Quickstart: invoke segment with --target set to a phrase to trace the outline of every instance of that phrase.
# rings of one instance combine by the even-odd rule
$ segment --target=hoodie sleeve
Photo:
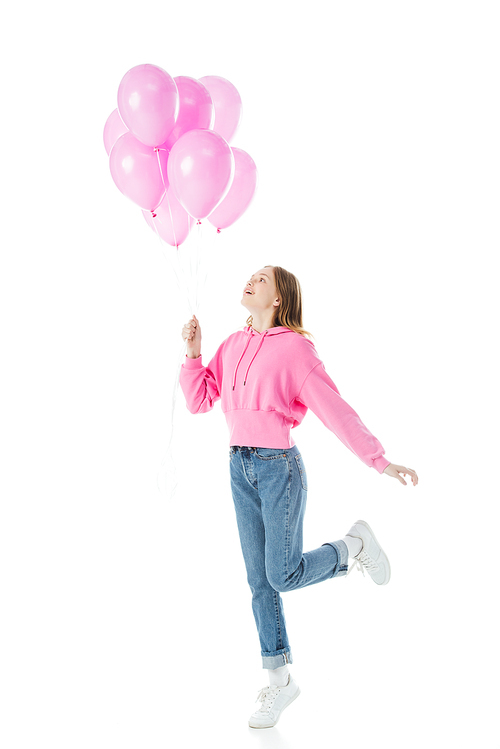
[[[362,462],[382,473],[390,463],[384,456],[385,451],[378,439],[371,433],[363,423],[358,415],[341,396],[336,386],[327,373],[323,363],[319,362],[307,375],[296,400],[312,410],[325,426],[335,434],[345,446],[351,450]]]
[[[193,414],[208,412],[221,397],[219,384],[221,380],[221,346],[207,367],[203,366],[201,354],[197,359],[192,359],[186,356],[180,371],[179,382],[185,397],[188,410]]]

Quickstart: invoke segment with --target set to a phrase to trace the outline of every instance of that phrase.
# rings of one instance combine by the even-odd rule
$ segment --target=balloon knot
[[[201,220],[198,220],[197,223],[197,225],[201,225],[202,221],[201,223]]]
[[[221,233],[221,229],[219,227],[217,230],[217,233]]]
[[[154,219],[157,215],[157,214],[152,211],[152,216]]]

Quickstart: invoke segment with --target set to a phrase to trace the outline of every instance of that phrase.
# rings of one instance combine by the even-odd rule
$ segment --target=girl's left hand
[[[413,484],[415,487],[418,483],[418,477],[416,472],[412,469],[407,468],[403,466],[397,465],[391,463],[385,468],[383,472],[390,476],[397,478],[399,481],[405,485],[408,483],[398,474],[403,473],[403,475],[409,474],[411,478]]]

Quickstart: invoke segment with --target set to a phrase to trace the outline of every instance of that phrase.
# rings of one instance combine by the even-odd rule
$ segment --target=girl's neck
[[[263,331],[273,327],[273,322],[274,312],[272,315],[264,317],[252,315],[252,320],[251,325],[253,329],[257,332],[262,333]]]

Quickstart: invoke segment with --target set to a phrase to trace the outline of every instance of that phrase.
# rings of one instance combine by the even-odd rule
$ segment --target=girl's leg
[[[266,536],[262,513],[262,507],[257,486],[257,478],[254,471],[250,448],[233,446],[230,450],[230,467],[231,485],[241,546],[247,572],[247,578],[252,594],[252,607],[260,641],[263,667],[267,669],[275,669],[293,661],[288,639],[282,601],[278,591],[270,585],[266,573]]]
[[[285,592],[308,586],[335,577],[346,576],[348,567],[348,550],[344,541],[329,542],[314,550],[303,553],[303,536],[302,531],[307,495],[307,478],[305,468],[298,448],[295,446],[289,449],[281,450],[262,448],[256,448],[252,454],[262,508],[262,515],[265,532],[265,559],[267,579],[275,591]]]

